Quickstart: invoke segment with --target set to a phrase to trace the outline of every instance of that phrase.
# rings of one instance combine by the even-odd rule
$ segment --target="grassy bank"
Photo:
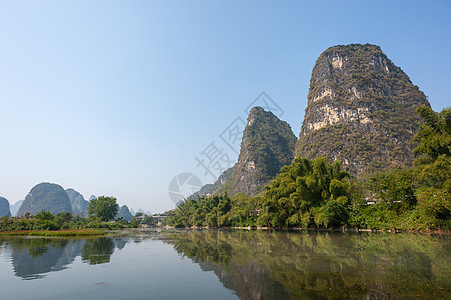
[[[10,231],[0,232],[0,236],[45,236],[50,237],[50,236],[73,237],[82,236],[105,235],[104,231],[96,229],[69,229],[67,230],[56,230],[52,231],[48,230],[30,230],[14,231]]]

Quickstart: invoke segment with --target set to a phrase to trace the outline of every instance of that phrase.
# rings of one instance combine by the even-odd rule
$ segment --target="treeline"
[[[341,226],[374,229],[397,229],[410,230],[433,229],[451,229],[451,109],[446,109],[436,114],[431,108],[423,106],[418,109],[418,114],[424,119],[424,123],[414,139],[419,145],[413,151],[417,157],[412,168],[395,170],[374,174],[364,182],[358,181],[347,173],[341,170],[339,162],[332,163],[322,156],[312,160],[304,158],[295,158],[291,165],[283,167],[275,179],[266,186],[262,194],[252,197],[241,194],[231,197],[226,194],[187,200],[179,204],[172,217],[164,221],[167,226],[186,227],[200,226],[217,227],[231,226],[235,227],[262,226],[281,228],[290,227],[313,228],[336,228]]]
[[[5,216],[0,219],[0,231],[11,231],[34,230],[51,230],[74,229],[97,228],[112,229],[133,228],[138,227],[139,223],[135,220],[130,222],[126,220],[107,221],[103,221],[90,217],[86,218],[80,215],[74,215],[68,212],[64,212],[56,214],[55,215],[47,211],[42,211],[33,216],[28,214],[22,217],[13,217]]]
[[[96,199],[90,201],[88,208],[88,217],[86,218],[80,214],[74,215],[68,212],[63,212],[55,214],[43,210],[35,215],[31,215],[28,213],[21,217],[13,217],[5,216],[0,219],[0,231],[44,230],[78,229],[91,228],[117,229],[128,228],[136,228],[141,224],[153,224],[153,220],[150,216],[141,220],[137,219],[138,214],[129,221],[122,218],[117,219],[119,208],[116,198],[112,197],[101,196]]]

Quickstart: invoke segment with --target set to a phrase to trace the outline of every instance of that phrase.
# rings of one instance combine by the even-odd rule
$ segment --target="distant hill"
[[[5,198],[4,197],[0,197],[0,217],[9,216],[11,216],[10,207],[9,201]]]
[[[68,196],[65,190],[58,184],[50,183],[44,182],[46,183],[41,183],[32,188],[19,209],[17,215],[22,216],[28,212],[32,215],[34,215],[42,210],[48,211],[54,214],[57,214],[61,212],[68,212],[73,213],[70,201]]]
[[[137,213],[148,214],[146,215],[151,215],[151,212],[149,211],[144,211],[144,210],[140,208],[141,209],[138,209]]]
[[[188,199],[197,199],[198,197],[199,196],[204,195],[209,196],[215,193],[220,193],[224,191],[228,188],[228,183],[232,178],[235,168],[236,164],[234,166],[224,171],[218,178],[215,182],[214,184],[204,184],[199,191],[188,197]]]
[[[68,196],[70,201],[73,214],[80,214],[85,217],[89,216],[88,215],[87,209],[89,202],[84,199],[83,195],[71,188],[65,190]]]
[[[296,146],[296,156],[313,159],[319,156],[324,156],[334,160],[340,160],[350,173],[357,176],[390,169],[410,166],[414,159],[412,148],[412,138],[419,129],[422,120],[415,111],[421,105],[430,105],[424,94],[410,81],[409,77],[384,54],[379,46],[367,44],[352,44],[341,46],[334,46],[324,51],[317,60],[312,72],[308,97],[308,103],[299,139]]]
[[[128,208],[126,205],[123,205],[120,209],[116,217],[117,219],[122,218],[125,220],[130,221],[131,221],[133,217]]]
[[[11,215],[14,216],[16,216],[17,213],[24,200],[20,200],[15,203],[11,205],[10,206]]]

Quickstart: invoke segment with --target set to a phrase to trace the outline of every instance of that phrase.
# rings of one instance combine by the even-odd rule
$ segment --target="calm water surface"
[[[126,232],[106,237],[81,239],[51,238],[0,238],[0,299],[228,299],[443,299],[451,299],[451,236],[408,234],[363,233],[355,234],[320,232],[283,232],[203,230]]]

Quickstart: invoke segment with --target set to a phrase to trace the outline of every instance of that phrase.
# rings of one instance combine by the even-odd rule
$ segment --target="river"
[[[451,236],[443,235],[372,233],[304,232],[227,230],[172,230],[126,231],[103,237],[77,238],[52,238],[8,237],[0,238],[0,299],[185,299],[451,299]]]

